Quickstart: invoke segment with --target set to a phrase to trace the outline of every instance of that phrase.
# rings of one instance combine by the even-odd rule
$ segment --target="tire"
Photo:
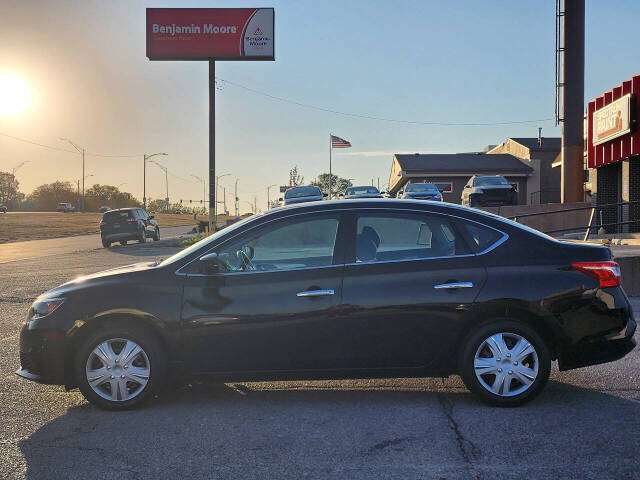
[[[94,330],[81,341],[74,360],[74,373],[77,384],[84,397],[97,407],[109,410],[124,410],[137,407],[149,399],[161,384],[165,377],[166,367],[166,357],[160,343],[154,335],[138,327],[113,325]],[[123,366],[120,362],[124,351],[133,351],[134,355],[130,357]],[[102,346],[102,352],[108,352],[100,355],[108,361],[102,360],[94,352],[98,351],[98,346]],[[88,382],[91,377],[94,382],[94,387]],[[134,345],[141,348],[137,354]]]
[[[102,239],[102,244],[104,248],[109,248],[111,246],[111,242],[104,239]]]
[[[511,407],[521,405],[534,399],[544,388],[549,378],[551,365],[549,350],[543,339],[534,329],[523,323],[505,319],[492,322],[481,326],[467,337],[464,343],[459,361],[459,371],[467,388],[489,404],[502,407]],[[531,348],[526,347],[525,343],[518,344],[519,341],[527,342]],[[524,355],[518,355],[517,351],[525,350]],[[503,343],[493,341],[501,338]]]
[[[156,228],[155,231],[153,238],[153,241],[159,241],[160,239],[160,233],[159,228]]]
[[[139,232],[138,237],[138,242],[141,243],[146,243],[146,232],[144,228]]]
[[[126,246],[127,244],[127,240],[123,240],[119,242],[121,246]]]

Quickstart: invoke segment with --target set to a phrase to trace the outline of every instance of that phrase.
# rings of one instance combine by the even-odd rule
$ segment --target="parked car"
[[[6,205],[2,204],[0,204],[0,213],[7,213],[8,209]]]
[[[443,201],[442,195],[437,186],[432,183],[408,183],[399,193],[399,198],[408,199],[439,201],[439,202]]]
[[[69,203],[58,203],[56,209],[56,211],[65,213],[70,212],[74,212],[76,207]]]
[[[344,197],[346,199],[369,198],[383,198],[382,194],[379,191],[376,187],[372,186],[354,186],[346,189]]]
[[[99,211],[100,213],[104,213],[112,209],[108,206],[102,206],[99,209]]]
[[[141,243],[145,243],[147,238],[151,238],[155,241],[160,240],[160,229],[152,214],[151,217],[144,209],[138,208],[123,208],[107,211],[103,216],[100,226],[102,244],[104,248],[109,248],[112,243],[119,242],[122,246],[126,245],[128,240],[136,240]]]
[[[490,176],[484,176],[476,175],[471,177],[463,189],[461,200],[462,205],[471,207],[482,206],[492,206],[517,205],[517,193],[516,188],[512,185],[503,177],[498,175]]]
[[[553,359],[562,371],[619,359],[634,348],[635,324],[628,299],[620,285],[620,271],[606,246],[563,242],[498,216],[445,203],[399,200],[374,199],[312,203],[279,208],[242,220],[162,261],[139,263],[81,277],[41,294],[31,306],[20,336],[20,376],[39,382],[77,387],[90,402],[107,409],[126,409],[144,402],[166,380],[169,367],[182,372],[184,378],[203,375],[225,381],[283,379],[309,379],[461,375],[467,387],[488,403],[503,406],[519,405],[536,397],[547,383]]]
[[[307,186],[297,186],[287,189],[284,196],[284,205],[323,200],[323,195],[320,189],[316,186],[309,185]]]

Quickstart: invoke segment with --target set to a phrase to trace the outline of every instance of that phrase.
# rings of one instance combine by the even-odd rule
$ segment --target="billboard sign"
[[[274,60],[274,8],[146,8],[146,37],[147,57],[151,60]]]
[[[594,111],[593,116],[593,145],[597,145],[601,144],[628,133],[631,131],[631,94],[627,94],[622,97],[599,109]]]

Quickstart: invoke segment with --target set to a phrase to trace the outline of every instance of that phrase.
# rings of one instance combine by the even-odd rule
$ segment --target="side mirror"
[[[153,219],[156,217],[154,215],[150,215],[149,218],[149,219]]]
[[[322,194],[323,198],[328,198],[328,194],[326,193],[324,193]]]
[[[198,259],[204,264],[206,273],[217,273],[226,269],[226,265],[224,263],[220,258],[217,253],[213,252],[204,255]]]
[[[279,200],[277,201],[282,202],[283,200],[283,198],[281,197],[277,199]]]
[[[402,196],[404,193],[403,189],[402,191],[401,189],[399,192],[398,190],[397,196]]]
[[[470,185],[466,185],[465,184],[464,189],[466,189],[470,188]]]

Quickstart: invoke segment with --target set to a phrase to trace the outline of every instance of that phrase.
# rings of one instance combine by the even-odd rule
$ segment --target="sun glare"
[[[14,115],[22,113],[29,105],[31,101],[31,92],[29,86],[19,77],[12,74],[0,72],[0,115]]]

